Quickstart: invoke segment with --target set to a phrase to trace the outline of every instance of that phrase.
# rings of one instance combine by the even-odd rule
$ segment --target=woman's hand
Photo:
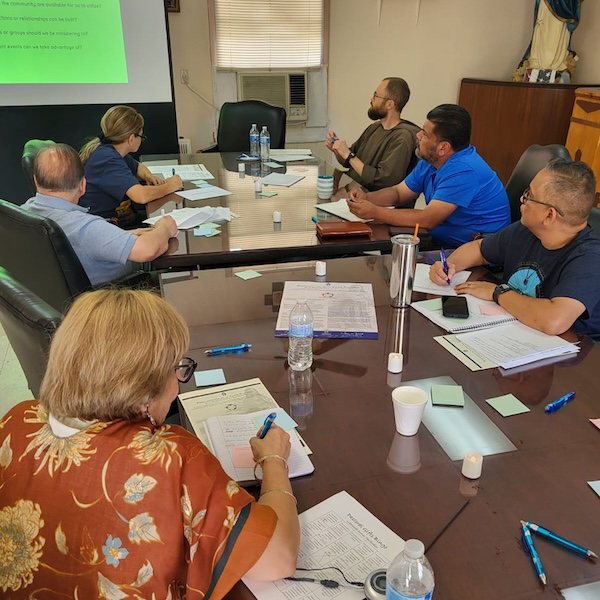
[[[266,456],[273,455],[277,455],[287,460],[291,451],[290,437],[288,433],[273,423],[270,429],[264,438],[260,439],[256,436],[250,439],[250,444],[255,462]]]

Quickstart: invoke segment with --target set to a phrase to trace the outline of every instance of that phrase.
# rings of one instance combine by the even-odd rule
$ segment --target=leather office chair
[[[259,132],[265,124],[271,136],[271,148],[280,149],[285,148],[286,124],[286,113],[285,109],[273,106],[258,100],[248,100],[237,102],[225,102],[221,108],[219,119],[217,138],[217,145],[206,150],[210,152],[249,152],[249,132],[252,124],[256,122]]]
[[[546,166],[549,161],[555,158],[562,158],[571,159],[569,152],[564,145],[554,144],[543,146],[535,144],[527,148],[521,156],[511,175],[511,176],[505,187],[508,197],[511,215],[511,223],[520,220],[520,199],[522,194],[540,170]]]
[[[55,142],[51,140],[42,140],[34,139],[27,142],[26,143],[23,150],[21,161],[21,166],[33,195],[36,193],[36,188],[34,180],[34,175],[33,166],[35,157],[40,150],[45,147],[50,145],[54,145]]]
[[[593,229],[595,234],[600,237],[600,208],[596,207],[593,207],[588,218],[588,223]]]
[[[4,268],[0,268],[0,322],[25,374],[29,388],[34,396],[38,399],[41,382],[46,369],[48,353],[51,339],[62,320],[61,314],[9,275]]]
[[[60,313],[64,313],[71,299],[92,286],[89,279],[64,232],[56,223],[49,219],[23,209],[0,199],[0,265],[6,269],[10,275]]]

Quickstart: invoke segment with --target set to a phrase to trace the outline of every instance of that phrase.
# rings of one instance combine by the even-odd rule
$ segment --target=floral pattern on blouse
[[[206,599],[214,566],[221,559],[229,536],[243,508],[253,499],[225,474],[219,464],[198,439],[180,427],[165,425],[156,428],[145,422],[94,422],[66,439],[54,435],[45,408],[33,400],[14,407],[0,422],[0,590],[11,598],[55,598],[58,591],[63,598],[119,600],[123,598]],[[211,599],[219,599],[260,557],[274,530],[275,518],[270,508],[251,503],[249,514]]]

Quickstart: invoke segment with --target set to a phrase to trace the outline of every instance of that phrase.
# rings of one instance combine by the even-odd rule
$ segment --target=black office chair
[[[285,109],[273,106],[258,100],[248,100],[237,102],[225,102],[221,108],[219,119],[217,138],[217,145],[205,150],[209,152],[249,152],[249,134],[252,124],[257,124],[259,131],[266,125],[271,137],[271,148],[280,149],[285,148],[286,124],[286,113]]]
[[[505,187],[508,197],[511,215],[511,223],[520,220],[520,200],[521,196],[538,172],[547,165],[549,161],[555,158],[562,158],[571,159],[569,152],[563,145],[555,144],[543,146],[535,144],[527,148],[521,156],[512,173],[510,178]]]
[[[53,221],[8,202],[0,199],[0,265],[8,271],[10,275],[60,313],[64,313],[71,299],[91,287],[91,283],[68,239],[60,227]]]
[[[588,223],[592,228],[595,234],[600,237],[600,208],[596,207],[593,207],[588,217]]]
[[[24,147],[21,160],[21,166],[33,195],[36,193],[36,188],[34,178],[34,173],[33,166],[35,157],[42,148],[55,144],[55,142],[51,140],[42,140],[35,139],[27,141]]]
[[[34,397],[39,398],[40,385],[46,369],[49,346],[52,338],[63,318],[61,314],[9,275],[6,270],[0,267],[0,322],[25,374],[29,387]]]

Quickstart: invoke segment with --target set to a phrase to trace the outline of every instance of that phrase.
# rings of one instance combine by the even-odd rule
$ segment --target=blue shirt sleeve
[[[125,197],[127,192],[131,187],[140,183],[135,175],[137,168],[138,162],[127,154],[124,158],[116,154],[108,158],[103,166],[102,172],[97,184],[101,191],[110,196],[120,201]]]

